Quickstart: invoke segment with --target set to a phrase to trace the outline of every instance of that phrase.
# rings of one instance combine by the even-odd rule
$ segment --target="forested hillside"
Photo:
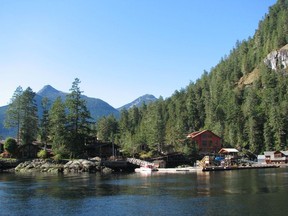
[[[177,91],[168,99],[160,99],[155,102],[140,108],[135,107],[129,110],[122,111],[118,126],[118,130],[113,123],[113,119],[105,118],[98,122],[98,134],[103,139],[114,141],[122,146],[128,152],[132,153],[144,149],[151,152],[155,150],[164,151],[171,149],[184,152],[191,151],[191,146],[184,141],[189,132],[205,129],[209,129],[223,138],[223,145],[236,147],[240,149],[245,148],[255,153],[260,153],[266,150],[287,149],[288,145],[288,85],[287,68],[277,63],[277,68],[272,70],[270,64],[264,64],[265,57],[274,50],[278,50],[288,43],[288,0],[279,0],[274,6],[269,9],[269,13],[263,16],[253,37],[241,41],[237,41],[235,46],[228,55],[221,59],[219,63],[209,71],[204,71],[202,77],[195,82],[191,82],[187,87]],[[109,131],[102,132],[106,121],[106,126],[110,122],[113,128]]]

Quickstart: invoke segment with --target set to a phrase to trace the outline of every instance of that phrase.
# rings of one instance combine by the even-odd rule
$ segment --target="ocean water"
[[[152,215],[266,215],[286,215],[288,211],[288,168],[274,168],[272,169],[242,170],[211,172],[198,172],[167,174],[160,173],[144,174],[137,173],[127,174],[115,174],[104,176],[97,174],[75,174],[71,175],[59,174],[28,174],[0,173],[0,215],[71,215],[124,215],[143,215],[147,216]]]

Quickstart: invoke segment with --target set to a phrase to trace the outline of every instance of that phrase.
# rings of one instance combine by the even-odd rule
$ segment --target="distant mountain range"
[[[148,104],[152,102],[158,100],[152,95],[146,94],[127,104],[122,106],[119,108],[115,108],[110,105],[106,102],[100,99],[96,98],[88,97],[82,94],[82,98],[86,101],[86,105],[94,121],[96,121],[100,118],[104,116],[113,115],[117,118],[121,117],[120,116],[120,111],[124,109],[129,109],[134,106],[138,107],[144,104],[142,103]],[[67,93],[58,90],[54,88],[50,85],[45,85],[41,90],[36,93],[35,100],[38,107],[38,112],[40,116],[42,115],[41,100],[46,96],[52,104],[58,97],[61,97],[63,101],[65,100]],[[10,136],[15,136],[15,130],[11,129],[6,129],[4,126],[4,121],[8,105],[0,107],[0,137],[4,138]]]

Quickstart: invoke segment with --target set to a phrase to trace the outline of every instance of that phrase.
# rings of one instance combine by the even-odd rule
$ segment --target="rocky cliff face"
[[[288,69],[288,44],[286,45],[280,49],[279,50],[275,50],[268,54],[266,58],[264,59],[264,63],[273,70],[282,69]]]

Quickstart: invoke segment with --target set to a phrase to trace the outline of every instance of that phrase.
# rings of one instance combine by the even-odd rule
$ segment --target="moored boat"
[[[139,167],[141,168],[137,168],[136,167],[135,172],[150,173],[155,172],[153,171],[158,171],[158,169],[151,165],[148,165],[144,166]]]

